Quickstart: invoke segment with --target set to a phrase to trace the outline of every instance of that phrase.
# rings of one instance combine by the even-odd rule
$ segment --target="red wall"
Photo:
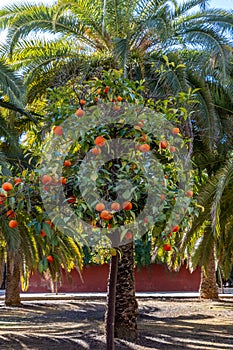
[[[198,269],[191,274],[185,266],[182,267],[179,272],[169,272],[166,267],[162,265],[153,264],[148,267],[144,267],[140,270],[135,270],[136,287],[136,291],[140,292],[187,291],[198,291],[200,282],[200,270]],[[65,275],[63,277],[62,285],[58,285],[57,292],[106,292],[107,286],[107,281],[109,269],[109,265],[83,267],[82,275],[82,281],[77,270],[72,270],[71,274],[72,282],[69,283]],[[52,291],[50,281],[43,278],[37,273],[31,276],[29,288],[27,292],[48,292]]]

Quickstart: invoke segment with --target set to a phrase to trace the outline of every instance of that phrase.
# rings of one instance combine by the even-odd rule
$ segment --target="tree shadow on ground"
[[[105,350],[104,324],[105,302],[76,301],[72,302],[67,302],[28,303],[19,308],[0,307],[0,349],[9,350],[23,350],[27,349],[34,350]],[[182,314],[170,318],[166,311],[160,312],[163,306],[157,307],[155,300],[151,305],[140,306],[138,323],[139,329],[139,336],[137,342],[133,343],[124,340],[116,339],[116,350],[147,350],[151,349],[158,350],[233,350],[233,323],[232,318],[225,320],[221,314],[219,319],[211,315],[199,313]],[[223,308],[232,311],[232,302],[223,302],[211,305],[219,312],[218,308]],[[165,302],[166,306],[170,304]]]

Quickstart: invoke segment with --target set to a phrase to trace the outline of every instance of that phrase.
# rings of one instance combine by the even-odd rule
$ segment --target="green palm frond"
[[[220,237],[221,233],[220,214],[221,216],[221,201],[223,200],[223,196],[224,192],[231,181],[233,181],[233,161],[231,158],[221,171],[215,176],[219,179],[218,180],[215,191],[215,195],[213,201],[211,212],[212,218],[212,226],[214,234],[218,237]]]
[[[22,101],[25,93],[25,89],[22,80],[13,70],[6,62],[4,58],[0,58],[0,72],[1,76],[0,83],[0,87],[2,95],[7,95],[11,102],[12,103],[13,103],[18,107],[22,108]]]

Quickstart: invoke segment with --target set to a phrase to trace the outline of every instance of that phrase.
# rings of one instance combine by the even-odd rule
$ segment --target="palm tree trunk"
[[[200,293],[200,297],[204,299],[219,299],[217,283],[216,278],[215,258],[214,249],[214,244],[213,244],[209,258],[208,264],[206,269],[202,266],[201,276]]]
[[[138,306],[135,295],[135,289],[134,266],[134,256],[133,243],[130,243],[121,247],[121,254],[118,265],[117,277],[116,294],[115,321],[115,337],[123,339],[134,340],[137,338],[137,312]]]
[[[10,252],[9,249],[7,253],[6,272],[6,285],[5,300],[5,304],[8,306],[19,306],[21,305],[20,296],[20,270],[19,266],[20,256],[20,252],[18,251],[14,252]]]

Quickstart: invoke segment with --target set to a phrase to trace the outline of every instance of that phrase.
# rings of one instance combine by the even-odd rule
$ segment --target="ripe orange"
[[[75,203],[76,201],[76,197],[74,196],[70,196],[67,201],[69,203]]]
[[[85,113],[81,108],[80,108],[76,110],[75,115],[78,117],[83,117]]]
[[[58,125],[60,126],[55,126],[53,129],[54,134],[58,135],[59,136],[63,135],[63,130],[62,126]]]
[[[63,185],[65,185],[67,181],[67,179],[66,178],[62,176],[62,177],[59,178],[59,182]]]
[[[100,95],[101,94],[101,90],[100,87],[97,91],[97,94]]]
[[[177,135],[180,131],[178,127],[175,127],[172,129],[172,133],[173,135]]]
[[[107,95],[110,89],[109,85],[108,87],[107,85],[104,90],[104,91]]]
[[[91,151],[93,155],[99,155],[101,153],[101,149],[96,147],[91,150]]]
[[[123,209],[126,210],[131,210],[133,206],[131,202],[129,201],[125,201],[122,206]]]
[[[133,237],[133,235],[131,231],[128,231],[125,236],[125,237],[127,240],[131,240]]]
[[[163,249],[166,251],[171,251],[172,250],[172,246],[169,244],[164,244]]]
[[[48,255],[46,258],[49,263],[52,263],[54,261],[54,257],[52,255]]]
[[[97,138],[96,136],[95,143],[96,145],[100,147],[104,146],[104,145],[106,141],[106,139],[102,136],[98,136]]]
[[[115,211],[119,211],[121,207],[119,203],[117,202],[113,202],[111,205],[111,209]]]
[[[81,106],[84,106],[86,104],[86,100],[82,99],[81,98],[79,102]]]
[[[45,237],[46,235],[45,231],[42,229],[40,234],[41,234],[42,237]]]
[[[53,180],[51,176],[49,175],[43,175],[42,180],[41,180],[44,185],[52,183]]]
[[[72,164],[70,160],[65,160],[63,164],[65,167],[70,167]]]
[[[193,191],[192,190],[188,190],[186,193],[187,198],[188,197],[192,197],[193,195]]]
[[[108,210],[103,210],[102,212],[101,210],[100,217],[100,218],[107,221],[107,220],[111,220],[113,218],[113,214]]]
[[[16,228],[18,226],[18,222],[15,220],[10,220],[8,225],[9,225],[10,228]]]
[[[8,210],[6,214],[8,218],[15,218],[15,212],[14,211],[10,209],[11,210]]]
[[[122,97],[118,95],[117,97],[117,101],[120,102],[124,99]]]
[[[142,144],[141,146],[140,144],[139,150],[144,153],[151,151],[150,150],[150,146],[147,144]]]
[[[3,182],[2,189],[5,191],[11,191],[13,189],[13,185],[9,182],[5,182],[4,184]]]
[[[162,149],[166,149],[168,145],[167,141],[161,141],[160,144],[160,148]]]
[[[180,228],[179,225],[175,225],[177,226],[173,226],[171,229],[171,232],[178,232]]]
[[[15,178],[14,181],[15,186],[16,185],[22,182],[23,180],[20,178]]]
[[[50,228],[53,228],[53,224],[51,220],[47,220],[44,222],[50,226]]]
[[[105,209],[105,205],[102,203],[97,203],[95,207],[95,210],[101,212],[99,211],[103,211]]]
[[[170,148],[170,152],[172,152],[172,153],[176,151],[176,150],[175,146],[171,146]]]
[[[142,134],[141,140],[143,141],[141,142],[146,142],[147,138],[147,135],[146,134]]]

